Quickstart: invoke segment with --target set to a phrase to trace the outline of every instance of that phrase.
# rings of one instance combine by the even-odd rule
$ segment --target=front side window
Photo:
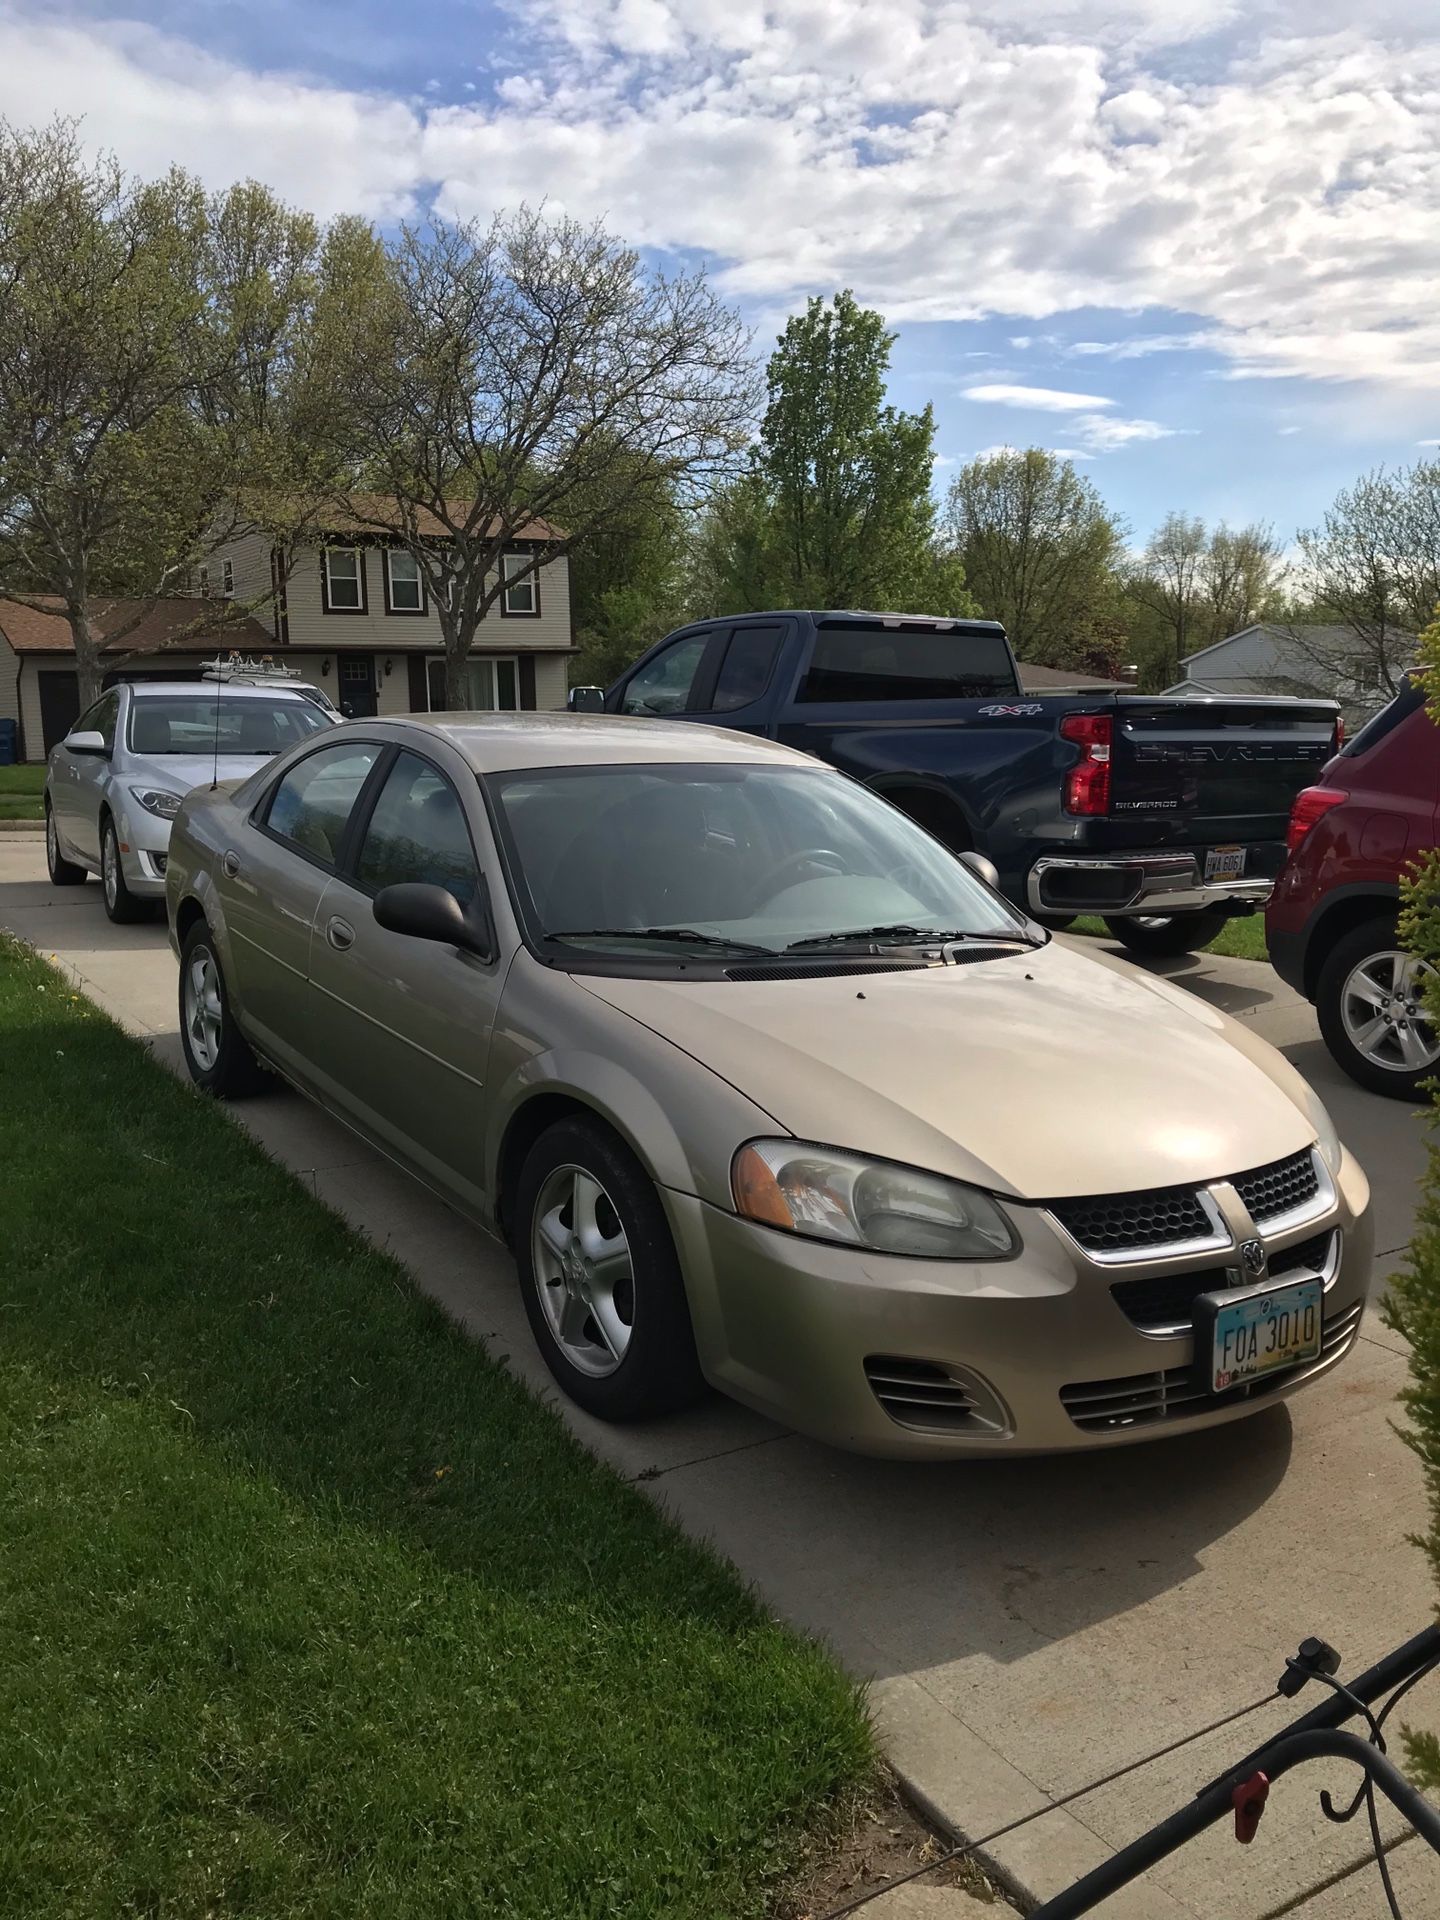
[[[230,697],[198,689],[193,693],[142,694],[132,697],[127,739],[130,752],[147,756],[167,755],[270,756],[286,750],[327,727],[328,719],[319,707],[304,698]]]
[[[106,693],[73,724],[72,732],[97,732],[101,734],[107,751],[113,750],[116,734],[119,704],[119,694],[113,691]]]
[[[707,631],[687,636],[673,643],[634,674],[625,689],[620,710],[629,715],[666,715],[690,710],[692,687],[711,637]]]
[[[374,743],[343,744],[325,748],[305,757],[278,780],[264,820],[270,832],[326,866],[334,866],[348,817],[382,748]]]
[[[364,606],[363,579],[361,556],[357,548],[326,548],[324,560],[325,605],[328,612],[360,612]]]
[[[389,610],[393,613],[421,613],[424,609],[424,592],[418,562],[411,553],[390,549],[386,555],[386,567]]]
[[[959,859],[885,801],[834,772],[787,767],[648,764],[531,770],[489,777],[523,919],[536,945],[548,939],[569,952],[693,965],[711,943],[723,961],[726,949],[777,954],[911,945],[944,935],[1025,937],[1024,919],[983,885]]]
[[[810,665],[798,697],[803,702],[875,702],[969,698],[1014,695],[1016,687],[1014,670],[1004,636],[950,627],[918,626],[878,622],[822,624],[816,634]]]
[[[356,868],[357,883],[371,893],[393,884],[422,883],[444,887],[465,907],[475,899],[479,882],[478,867],[461,803],[449,781],[423,760],[408,752],[401,752],[387,776],[362,840]]]
[[[519,574],[530,565],[530,556],[522,554],[504,554],[501,563],[505,584],[502,597],[502,612],[507,615],[533,615],[538,612],[537,577],[534,572],[528,573],[525,578],[510,584],[512,576]]]

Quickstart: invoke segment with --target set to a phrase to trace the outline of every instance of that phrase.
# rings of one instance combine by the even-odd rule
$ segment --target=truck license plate
[[[1206,881],[1218,878],[1240,877],[1244,874],[1246,850],[1243,846],[1223,846],[1208,849],[1205,860],[1204,877]]]
[[[1320,1357],[1323,1282],[1312,1278],[1293,1285],[1245,1297],[1229,1305],[1220,1304],[1215,1315],[1212,1339],[1212,1391],[1219,1392],[1280,1369]]]

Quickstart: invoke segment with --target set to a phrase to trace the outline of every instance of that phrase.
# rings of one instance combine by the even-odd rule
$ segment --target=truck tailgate
[[[1282,839],[1295,793],[1312,782],[1335,750],[1336,708],[1329,703],[1282,700],[1155,700],[1123,695],[1117,698],[1109,813],[1118,821],[1153,822],[1159,842],[1190,845]]]

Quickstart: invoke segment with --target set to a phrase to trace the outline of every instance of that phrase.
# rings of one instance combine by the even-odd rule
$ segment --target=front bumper
[[[1208,1190],[1222,1197],[1223,1239],[1201,1252],[1107,1265],[1086,1255],[1047,1214],[1035,1207],[1008,1206],[1025,1245],[1015,1261],[970,1265],[903,1259],[816,1243],[747,1222],[689,1195],[663,1194],[686,1280],[702,1367],[713,1385],[790,1427],[846,1449],[884,1457],[938,1458],[1093,1449],[1186,1432],[1244,1417],[1331,1371],[1354,1345],[1370,1282],[1373,1250],[1368,1183],[1349,1155],[1310,1211],[1257,1229],[1223,1183]],[[1326,1345],[1320,1358],[1236,1395],[1197,1395],[1189,1376],[1195,1342],[1191,1329],[1141,1332],[1111,1292],[1116,1282],[1217,1268],[1253,1233],[1262,1239],[1277,1270],[1287,1249],[1310,1245],[1328,1229],[1331,1235],[1323,1313]]]
[[[122,869],[129,892],[139,898],[164,898],[171,823],[155,816],[133,802],[121,808],[116,819]]]
[[[1044,855],[1031,867],[1026,884],[1027,904],[1033,913],[1081,913],[1154,915],[1196,911],[1224,904],[1244,913],[1264,906],[1274,887],[1273,877],[1258,876],[1204,880],[1194,855],[1165,853],[1103,856]]]

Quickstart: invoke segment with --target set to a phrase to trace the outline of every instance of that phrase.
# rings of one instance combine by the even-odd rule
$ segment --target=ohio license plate
[[[1320,1357],[1323,1282],[1311,1279],[1288,1286],[1247,1295],[1229,1304],[1217,1299],[1212,1333],[1211,1390],[1219,1392],[1278,1370]]]
[[[1218,878],[1241,877],[1245,871],[1246,849],[1241,846],[1221,846],[1208,850],[1205,858],[1204,877],[1207,881]]]

